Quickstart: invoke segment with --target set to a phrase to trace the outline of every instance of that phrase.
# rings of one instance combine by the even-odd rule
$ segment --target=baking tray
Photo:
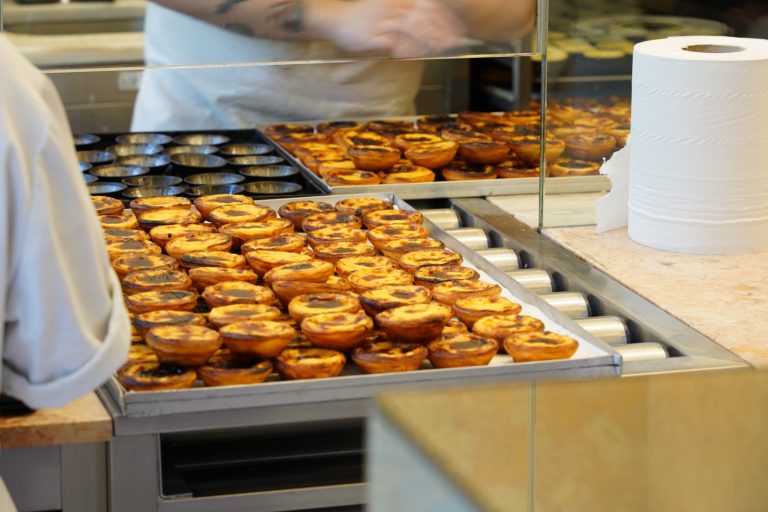
[[[210,411],[294,405],[370,398],[384,389],[436,385],[445,386],[484,382],[495,382],[512,379],[562,376],[573,377],[615,377],[621,374],[621,358],[612,348],[592,336],[562,313],[519,284],[452,236],[425,219],[424,224],[432,237],[443,242],[446,247],[462,254],[466,265],[476,268],[484,279],[489,279],[501,285],[504,290],[503,295],[523,304],[523,313],[538,317],[544,321],[547,329],[567,333],[578,339],[581,347],[571,359],[525,363],[513,363],[509,355],[497,355],[489,366],[445,369],[422,369],[410,372],[370,375],[361,373],[352,363],[348,363],[341,376],[326,379],[292,381],[270,380],[262,384],[218,387],[201,387],[179,390],[144,392],[126,391],[113,376],[105,385],[105,390],[121,415],[132,418]],[[310,197],[314,200],[334,202],[351,197],[371,196],[391,201],[398,209],[414,210],[409,204],[392,194],[379,192],[375,194]],[[296,198],[259,202],[275,209]]]
[[[402,199],[418,199],[480,197],[507,195],[538,194],[539,189],[539,178],[502,178],[483,180],[453,181],[437,181],[426,183],[383,184],[371,185],[341,186],[329,186],[324,179],[314,173],[276,141],[260,130],[262,137],[270,142],[285,159],[300,170],[307,180],[325,193],[332,194],[374,194],[387,191]],[[605,175],[589,176],[546,178],[545,185],[547,194],[602,192],[608,192],[611,187],[610,181]],[[415,121],[418,117],[396,117],[391,119]],[[362,122],[366,120],[355,120]]]

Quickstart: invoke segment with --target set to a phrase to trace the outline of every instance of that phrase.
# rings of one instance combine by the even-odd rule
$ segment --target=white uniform
[[[194,130],[211,128],[228,129],[250,128],[258,124],[286,121],[410,115],[421,79],[423,63],[383,61],[336,64],[319,64],[183,69],[154,69],[144,71],[131,126],[134,131]],[[145,17],[145,62],[149,66],[220,65],[227,63],[270,62],[339,58],[343,55],[330,43],[296,43],[252,38],[234,33],[150,2]]]
[[[76,161],[70,130],[61,102],[50,80],[27,62],[6,39],[0,36],[0,62],[4,63],[0,77],[0,246],[0,383],[2,392],[21,400],[33,408],[60,406],[89,392],[106,380],[126,359],[130,341],[130,326],[117,278],[110,266],[99,225]]]

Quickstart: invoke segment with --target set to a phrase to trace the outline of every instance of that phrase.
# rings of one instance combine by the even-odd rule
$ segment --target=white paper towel
[[[621,179],[626,179],[627,167],[622,158],[629,161],[627,213],[629,236],[638,243],[665,250],[693,253],[730,253],[768,250],[768,40],[705,36],[691,36],[649,41],[636,45],[633,60],[631,138],[627,155],[617,155],[603,167],[614,181],[613,199],[598,206],[598,219],[603,218],[602,229],[607,226],[605,219],[615,219],[621,212]],[[713,49],[737,50],[724,53],[711,53]]]

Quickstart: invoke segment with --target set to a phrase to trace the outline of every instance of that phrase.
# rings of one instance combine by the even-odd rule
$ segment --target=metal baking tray
[[[474,266],[484,279],[495,281],[505,289],[504,295],[524,305],[523,313],[539,317],[544,321],[547,329],[568,333],[579,339],[580,347],[572,359],[526,363],[513,363],[508,355],[497,355],[489,366],[446,369],[422,369],[412,372],[365,375],[349,362],[341,376],[323,379],[290,381],[276,380],[254,385],[218,387],[201,387],[179,390],[148,392],[127,392],[113,376],[105,385],[105,390],[116,413],[129,418],[136,418],[211,411],[298,405],[350,400],[366,399],[385,389],[421,386],[443,386],[496,382],[517,378],[561,377],[586,378],[619,376],[621,372],[621,358],[612,348],[595,338],[565,315],[522,286],[450,235],[425,219],[430,236],[443,242],[446,247],[463,254],[465,265]],[[409,204],[390,193],[365,194],[389,200],[398,208],[412,210]],[[350,197],[363,197],[359,195],[310,197],[314,200],[333,202]],[[259,202],[276,209],[295,198]]]
[[[480,197],[507,195],[536,194],[539,190],[539,178],[515,178],[462,181],[437,181],[425,183],[384,184],[348,186],[331,186],[321,177],[314,173],[276,141],[261,130],[262,137],[270,142],[284,158],[301,171],[306,179],[325,193],[334,194],[373,194],[387,191],[402,199],[418,199]],[[546,178],[546,190],[548,194],[600,192],[608,192],[611,187],[610,181],[603,175],[591,176]],[[416,117],[398,117],[393,119],[416,120]]]

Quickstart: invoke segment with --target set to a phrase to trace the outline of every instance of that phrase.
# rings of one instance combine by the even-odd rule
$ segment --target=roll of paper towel
[[[636,45],[633,60],[631,136],[629,147],[628,233],[636,242],[659,249],[690,253],[732,253],[768,250],[768,40],[707,36],[690,36],[648,41]]]

